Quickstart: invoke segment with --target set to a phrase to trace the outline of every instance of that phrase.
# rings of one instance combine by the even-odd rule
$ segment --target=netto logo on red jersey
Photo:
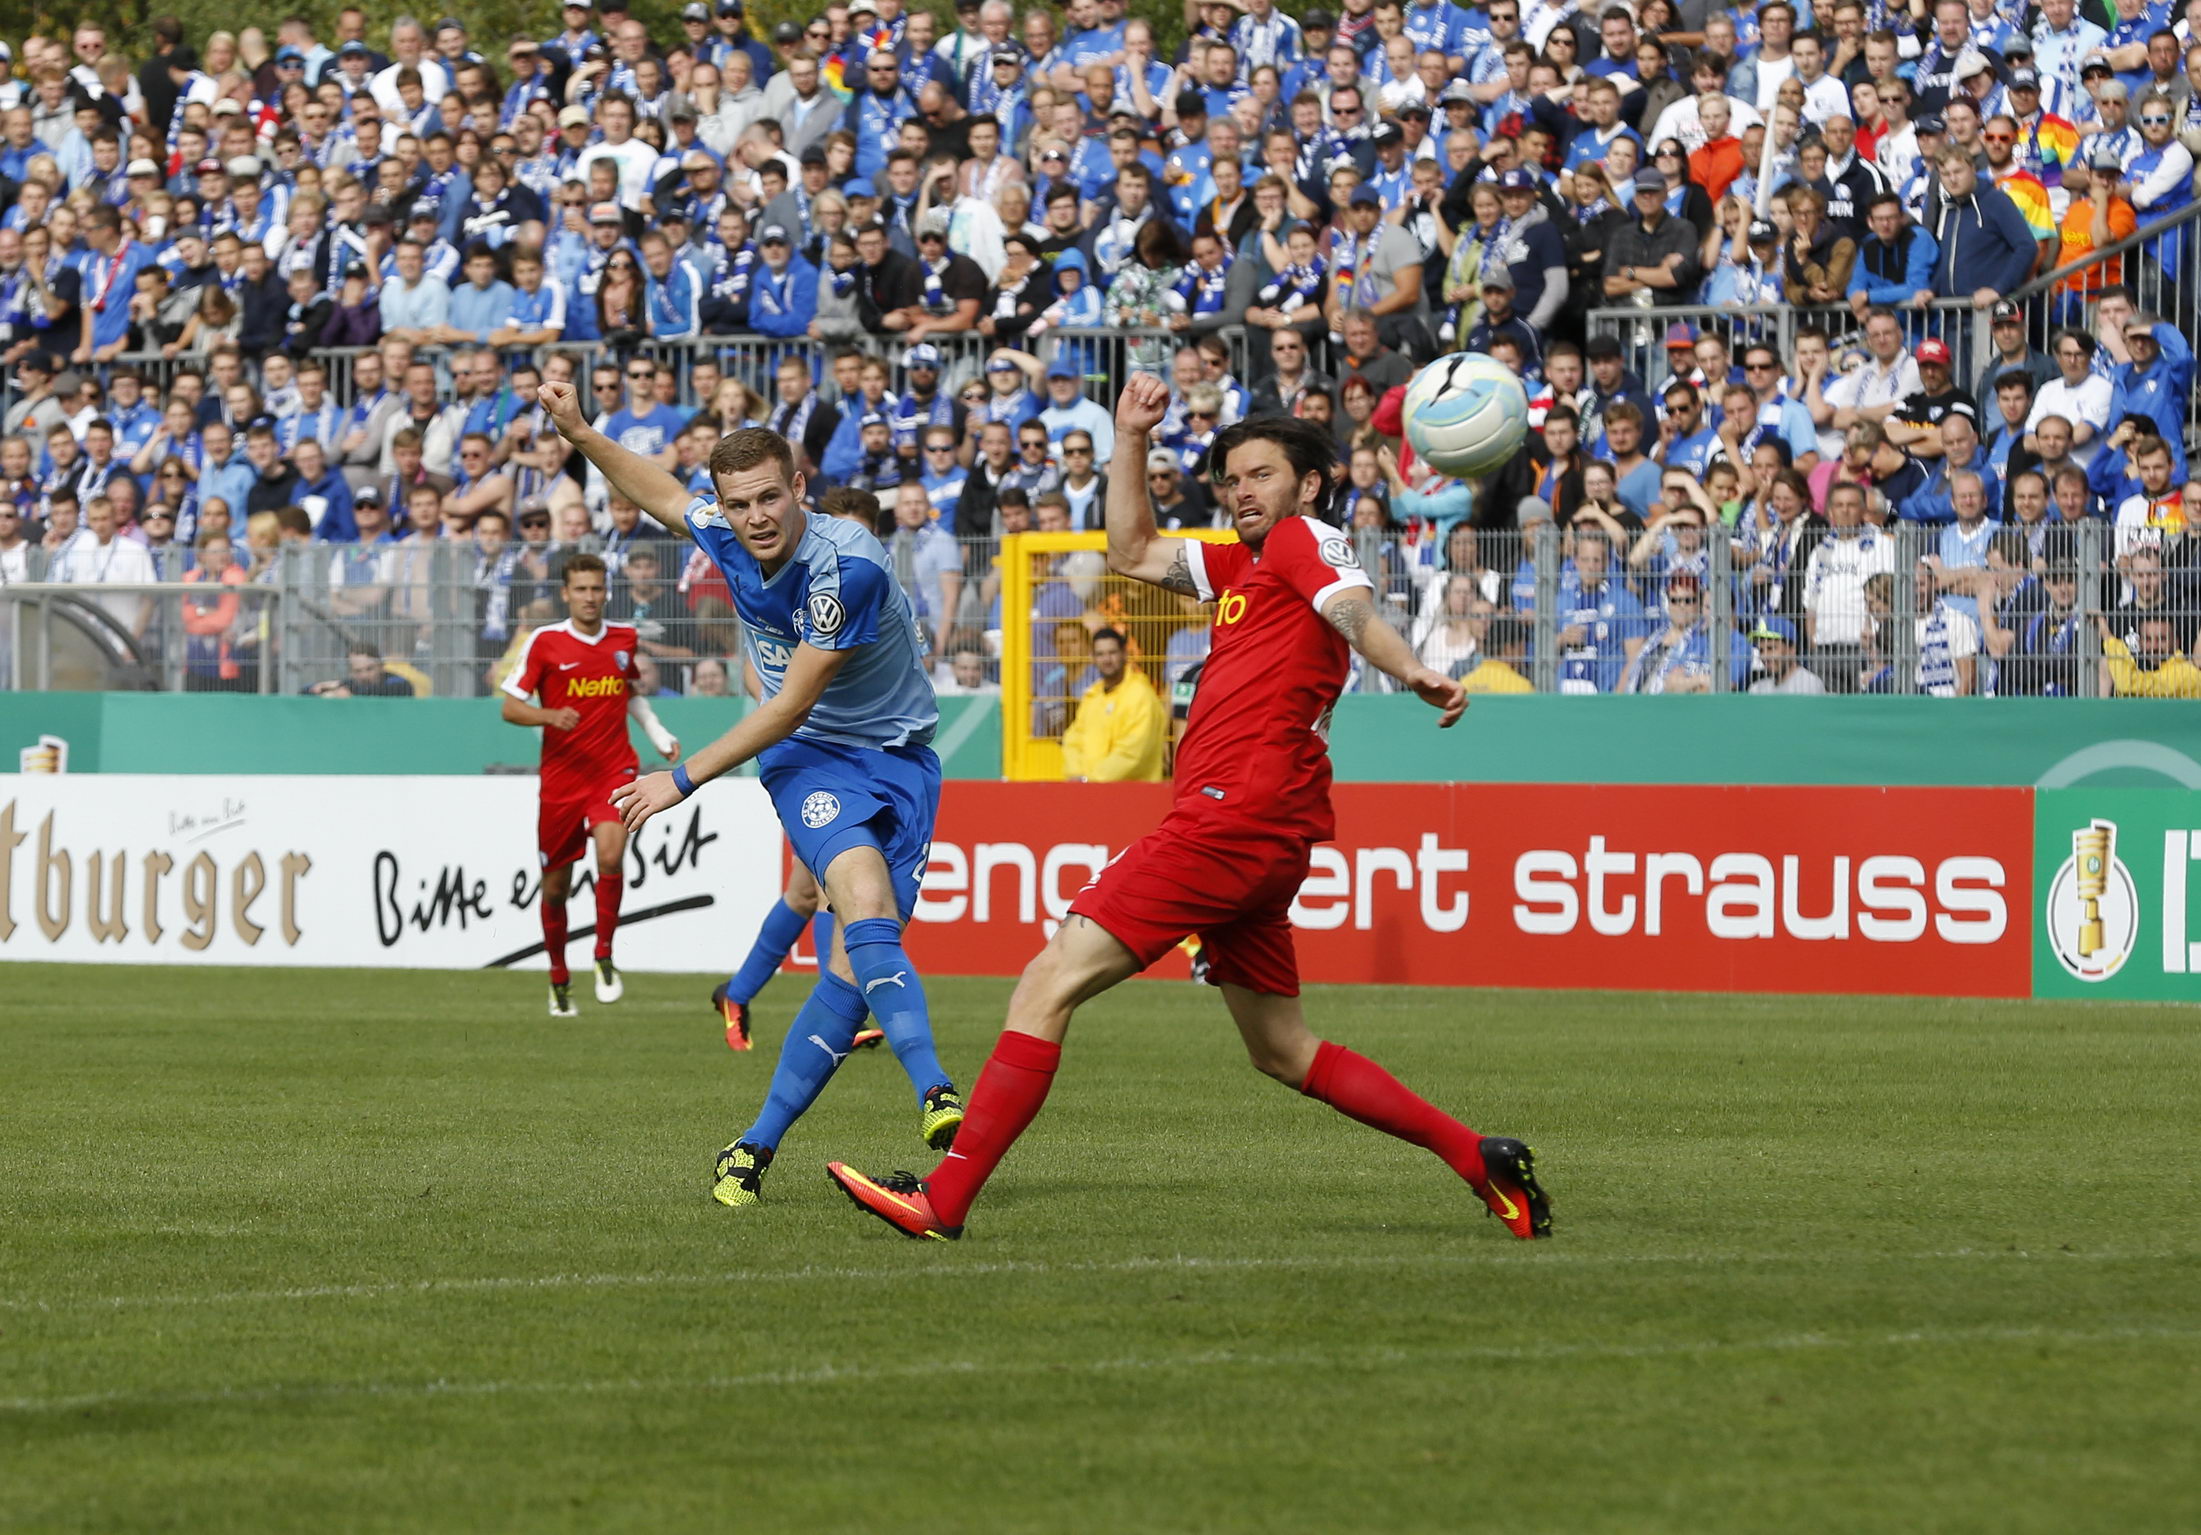
[[[569,699],[619,696],[626,692],[626,678],[614,676],[610,677],[577,679],[567,685],[566,695]]]
[[[1217,601],[1216,622],[1219,626],[1233,625],[1243,619],[1250,605],[1250,598],[1244,593],[1226,588]]]

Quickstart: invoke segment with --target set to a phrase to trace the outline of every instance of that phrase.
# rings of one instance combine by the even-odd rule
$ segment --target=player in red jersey
[[[541,919],[550,966],[550,1016],[575,1017],[567,960],[567,905],[574,863],[592,840],[596,854],[595,996],[600,1003],[617,1002],[624,989],[611,957],[621,898],[627,837],[620,813],[611,803],[612,789],[635,778],[639,764],[626,727],[630,715],[666,760],[678,758],[679,745],[658,720],[648,700],[633,691],[638,636],[632,627],[604,623],[608,588],[606,562],[594,554],[568,556],[561,575],[568,620],[531,632],[521,650],[517,667],[505,684],[501,716],[510,724],[544,727],[540,772],[539,855],[542,870]]]
[[[1355,653],[1440,711],[1439,726],[1453,725],[1467,705],[1461,684],[1425,666],[1372,606],[1373,589],[1344,534],[1319,518],[1330,502],[1335,453],[1326,429],[1283,416],[1254,418],[1223,431],[1211,451],[1220,498],[1233,516],[1238,546],[1160,537],[1143,481],[1149,438],[1170,403],[1167,385],[1149,374],[1129,380],[1119,400],[1106,518],[1110,570],[1215,604],[1211,648],[1177,759],[1175,805],[1160,827],[1120,855],[1077,897],[1049,945],[1022,973],[1004,1030],[972,1093],[953,1151],[923,1181],[903,1172],[878,1181],[837,1161],[828,1176],[862,1208],[913,1238],[956,1239],[983,1183],[1044,1103],[1075,1007],[1143,970],[1190,933],[1200,935],[1209,970],[1257,1068],[1356,1119],[1434,1152],[1523,1240],[1550,1234],[1550,1213],[1527,1147],[1511,1137],[1482,1136],[1411,1092],[1375,1062],[1312,1034],[1303,1017],[1288,909],[1308,871],[1311,844],[1333,836],[1325,729]]]

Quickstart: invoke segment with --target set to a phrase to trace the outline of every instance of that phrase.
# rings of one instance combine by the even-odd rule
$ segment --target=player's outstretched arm
[[[798,645],[788,664],[780,690],[721,736],[671,771],[653,773],[616,788],[610,796],[631,835],[653,815],[678,803],[703,783],[733,769],[792,734],[804,722],[840,668],[860,647],[829,651],[807,644]]]
[[[1184,539],[1163,539],[1155,524],[1146,475],[1146,459],[1151,447],[1151,435],[1169,408],[1169,388],[1152,374],[1135,374],[1126,384],[1116,409],[1115,435],[1105,507],[1108,567],[1112,572],[1188,595],[1199,595]]]
[[[1422,664],[1404,638],[1373,608],[1367,588],[1355,586],[1332,596],[1321,613],[1363,659],[1440,711],[1439,728],[1453,726],[1467,707],[1467,696],[1461,683]]]
[[[560,434],[603,473],[613,488],[671,531],[684,538],[692,536],[686,521],[686,511],[694,496],[667,470],[611,440],[581,417],[576,391],[570,383],[550,382],[539,386],[538,399]]]

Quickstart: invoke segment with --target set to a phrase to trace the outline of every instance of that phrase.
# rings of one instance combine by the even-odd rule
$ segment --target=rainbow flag
[[[2040,178],[2029,171],[2014,167],[2011,171],[1995,178],[1995,185],[2005,192],[2016,206],[2037,240],[2046,240],[2055,234],[2056,227],[2047,190]]]
[[[2049,187],[2060,185],[2061,169],[2072,163],[2078,155],[2079,136],[2074,123],[2044,111],[2034,124],[2020,128],[2017,160]]]

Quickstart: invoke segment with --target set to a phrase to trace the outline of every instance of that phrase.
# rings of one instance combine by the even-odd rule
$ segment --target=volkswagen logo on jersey
[[[1357,568],[1357,559],[1351,543],[1341,535],[1323,535],[1318,541],[1318,548],[1321,558],[1332,567],[1342,569]]]
[[[841,805],[836,795],[820,790],[811,794],[803,801],[800,814],[805,826],[812,829],[820,828],[832,822],[840,813]]]
[[[829,593],[815,593],[808,598],[807,611],[811,629],[817,634],[829,636],[837,632],[844,622],[844,610],[839,600]]]

